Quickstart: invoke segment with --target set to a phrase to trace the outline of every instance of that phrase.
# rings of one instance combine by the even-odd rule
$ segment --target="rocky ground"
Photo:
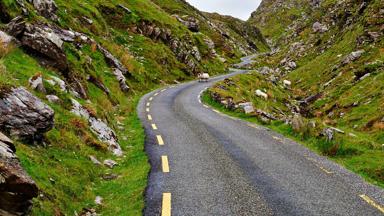
[[[225,72],[227,66],[237,61],[239,57],[254,52],[267,50],[268,46],[257,28],[234,18],[204,14],[183,1],[158,1],[152,0],[128,1],[124,0],[116,1],[11,0],[0,2],[0,192],[0,215],[97,215],[139,215],[144,205],[143,198],[149,167],[144,150],[144,132],[136,115],[135,108],[139,97],[153,88],[192,79],[200,72],[207,72],[212,75]]]
[[[296,137],[320,153],[328,156],[376,184],[384,186],[383,146],[384,140],[383,126],[384,122],[383,110],[384,98],[383,92],[384,84],[384,54],[383,50],[384,40],[384,14],[382,1],[333,1],[327,0],[309,1],[291,0],[293,1],[264,0],[259,8],[248,21],[259,27],[272,47],[272,51],[257,56],[247,67],[255,71],[217,84],[211,91],[212,98],[229,109],[247,113],[262,122],[285,134]]]

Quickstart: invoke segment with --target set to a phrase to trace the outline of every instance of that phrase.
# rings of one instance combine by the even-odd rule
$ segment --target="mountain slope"
[[[206,25],[215,22],[206,17],[201,22],[201,31],[193,28],[193,19],[189,20],[182,13],[177,17],[166,9],[161,9],[166,5],[175,5],[188,9],[188,16],[199,17],[204,15],[183,1],[116,0],[102,1],[69,0],[41,1],[6,0],[0,2],[0,115],[0,172],[0,213],[22,214],[30,211],[31,204],[30,199],[34,197],[32,215],[83,215],[95,212],[105,215],[139,215],[144,205],[143,194],[145,189],[149,167],[144,149],[144,132],[137,118],[135,109],[138,98],[146,92],[159,86],[192,79],[199,71],[212,74],[224,73],[228,64],[235,61],[244,53],[254,52],[256,48],[248,45],[246,38],[241,39],[241,43],[236,42],[242,35],[235,34],[236,40],[228,38],[220,31],[220,26],[211,31]],[[262,49],[267,49],[260,35],[254,42]],[[18,164],[17,170],[2,164]],[[19,165],[19,161],[29,175],[25,174]],[[3,201],[4,197],[15,202],[10,203]],[[13,143],[2,137],[12,137]],[[224,31],[235,32],[227,26]],[[30,190],[21,190],[26,184]]]
[[[383,93],[384,83],[384,55],[383,51],[384,43],[384,17],[383,2],[378,0],[366,1],[306,1],[292,0],[288,1],[264,0],[259,8],[252,16],[248,22],[259,27],[272,47],[272,52],[256,57],[251,67],[257,71],[251,74],[240,76],[219,84],[212,91],[212,95],[220,102],[224,102],[228,108],[228,100],[234,100],[234,106],[240,102],[250,101],[258,109],[258,118],[269,123],[272,118],[272,127],[279,131],[303,140],[307,145],[358,173],[370,181],[382,186],[384,182],[384,174],[382,145],[384,141],[383,125],[384,121],[383,110],[384,97]],[[268,99],[264,101],[260,92],[266,92]]]

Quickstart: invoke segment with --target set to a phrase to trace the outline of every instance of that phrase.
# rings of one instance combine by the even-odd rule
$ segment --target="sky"
[[[189,3],[197,8],[202,11],[209,12],[216,12],[223,15],[231,15],[231,16],[239,18],[243,20],[247,20],[250,16],[252,12],[256,10],[256,9],[259,5],[261,1],[262,0],[187,0]]]

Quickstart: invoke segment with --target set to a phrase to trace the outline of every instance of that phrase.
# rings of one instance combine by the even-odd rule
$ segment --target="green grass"
[[[275,131],[300,143],[317,153],[322,155],[337,145],[339,146],[336,154],[332,156],[328,156],[330,159],[342,165],[348,169],[360,175],[369,182],[384,188],[384,181],[383,176],[384,166],[381,159],[384,158],[384,149],[372,147],[369,143],[370,142],[367,136],[361,136],[361,133],[357,139],[336,134],[336,140],[333,142],[328,142],[321,138],[315,137],[308,134],[296,133],[292,128],[292,127],[280,121],[273,121],[269,124],[266,124],[261,121],[255,116],[246,114],[238,110],[229,110],[219,103],[212,99],[210,93],[211,89],[203,93],[202,97],[202,101],[206,104],[211,106],[225,114],[250,122],[263,125]]]

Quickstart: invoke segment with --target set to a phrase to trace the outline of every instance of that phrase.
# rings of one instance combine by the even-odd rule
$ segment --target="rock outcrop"
[[[44,133],[52,129],[54,122],[54,111],[40,100],[25,89],[25,88],[20,87],[18,88],[14,88],[7,90],[3,90],[0,96],[0,129],[9,132],[13,136],[29,140],[37,140],[41,139]]]
[[[10,215],[28,215],[32,207],[32,198],[37,197],[38,193],[38,189],[35,183],[27,174],[23,169],[20,164],[19,160],[15,154],[15,147],[10,139],[0,132],[0,214],[5,216]]]
[[[67,59],[63,49],[63,42],[60,36],[54,32],[54,31],[50,26],[41,24],[31,24],[27,23],[20,17],[16,17],[7,25],[6,29],[7,33],[16,38],[20,40],[22,46],[30,50],[43,57],[42,62],[43,63],[54,66],[55,67],[62,71],[68,71],[68,66]]]
[[[99,140],[108,144],[108,147],[110,151],[114,154],[118,156],[122,156],[123,153],[121,148],[118,142],[118,139],[114,131],[104,122],[100,119],[93,115],[86,109],[77,101],[74,99],[72,99],[72,103],[73,107],[71,111],[73,113],[76,115],[86,119],[89,123],[91,130],[98,136]]]
[[[40,15],[44,16],[44,17],[55,21],[59,19],[58,18],[56,14],[56,12],[58,8],[54,0],[29,0]]]
[[[173,15],[178,21],[187,27],[190,31],[195,32],[199,32],[200,27],[199,26],[199,22],[196,18],[189,16],[185,16],[181,17],[177,15]]]
[[[184,63],[187,67],[187,70],[194,74],[198,74],[200,71],[198,62],[202,59],[198,57],[202,56],[198,50],[194,49],[191,42],[184,38],[180,38],[174,37],[170,29],[158,27],[156,24],[150,22],[142,21],[132,31],[140,33],[154,40],[160,40],[170,48],[180,62]]]

